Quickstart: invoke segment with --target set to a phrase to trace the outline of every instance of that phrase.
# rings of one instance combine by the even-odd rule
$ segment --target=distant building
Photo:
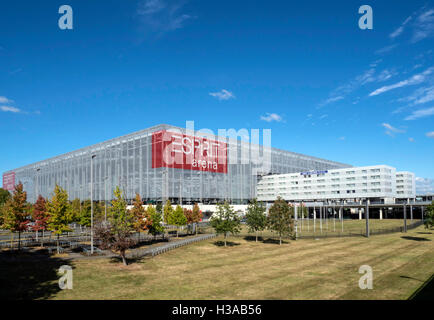
[[[416,194],[415,176],[414,173],[406,171],[399,171],[401,172],[396,172],[396,198],[414,198]]]
[[[375,166],[357,167],[316,171],[311,171],[295,173],[271,175],[265,176],[258,182],[257,190],[258,200],[268,202],[272,202],[279,196],[288,201],[301,201],[308,202],[312,201],[333,200],[337,201],[344,200],[351,201],[356,201],[367,198],[374,202],[392,203],[398,198],[415,198],[415,181],[414,174],[410,172],[396,172],[395,168],[385,165],[377,165]]]

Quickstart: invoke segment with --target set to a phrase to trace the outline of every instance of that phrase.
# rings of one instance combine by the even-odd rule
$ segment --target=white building
[[[384,200],[385,203],[393,203],[395,198],[402,198],[406,197],[411,198],[415,198],[414,178],[414,174],[407,172],[399,172],[400,190],[404,192],[398,196],[396,187],[397,181],[395,168],[384,165],[375,165],[377,166],[356,167],[350,168],[285,174],[281,174],[265,176],[258,182],[257,191],[257,197],[259,201],[265,201],[270,202],[275,200],[279,196],[286,200],[291,201],[334,200],[355,200],[368,198],[373,201]]]
[[[416,192],[416,188],[415,177],[414,173],[406,171],[399,171],[401,172],[396,172],[396,198],[409,198],[411,199],[415,197]]]

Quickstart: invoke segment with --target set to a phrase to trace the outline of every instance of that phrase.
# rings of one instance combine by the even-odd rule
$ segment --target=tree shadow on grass
[[[41,253],[33,252],[0,251],[0,299],[13,300],[24,300],[47,299],[53,296],[60,291],[58,281],[62,275],[58,273],[60,266],[65,265],[69,265],[74,268],[69,260]]]
[[[256,241],[256,237],[254,236],[246,236],[245,235],[244,240],[249,241],[254,241],[254,242]],[[258,242],[260,241],[264,241],[264,238],[262,236],[258,236]]]
[[[231,246],[229,247],[236,246],[240,245],[240,243],[229,241],[227,241],[226,244],[226,246]],[[215,241],[213,244],[216,246],[222,247],[223,246],[224,248],[224,241]]]
[[[263,243],[272,244],[280,244],[280,243],[279,239],[275,239],[270,238],[263,240]],[[282,244],[287,244],[290,242],[288,242],[283,239],[282,240]]]
[[[416,232],[419,234],[432,234],[432,232]]]
[[[434,299],[434,273],[430,278],[415,291],[409,298],[409,300],[428,300],[433,301]]]
[[[421,237],[404,236],[403,236],[401,238],[403,239],[417,241],[431,241],[431,239],[429,239]]]
[[[141,257],[128,257],[126,258],[127,264],[128,265],[138,262],[139,262],[145,258],[147,256],[143,256]],[[113,256],[109,258],[109,263],[118,264],[122,264],[122,258],[119,256]]]

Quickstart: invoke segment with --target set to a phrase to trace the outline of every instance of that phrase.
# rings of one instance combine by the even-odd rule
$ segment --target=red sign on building
[[[7,173],[3,174],[3,189],[10,191],[13,191],[15,186],[15,172],[10,172],[12,173]]]
[[[158,168],[162,167],[222,173],[227,173],[227,144],[222,142],[203,137],[198,137],[162,130],[152,133],[152,168]]]

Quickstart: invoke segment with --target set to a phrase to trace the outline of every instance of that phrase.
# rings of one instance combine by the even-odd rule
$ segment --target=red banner
[[[179,133],[163,130],[152,133],[152,168],[158,168],[162,167],[222,173],[227,173],[227,143],[214,140],[208,138],[191,136]]]
[[[7,173],[3,174],[3,189],[10,191],[13,191],[15,186],[15,172],[10,172],[12,173]]]

